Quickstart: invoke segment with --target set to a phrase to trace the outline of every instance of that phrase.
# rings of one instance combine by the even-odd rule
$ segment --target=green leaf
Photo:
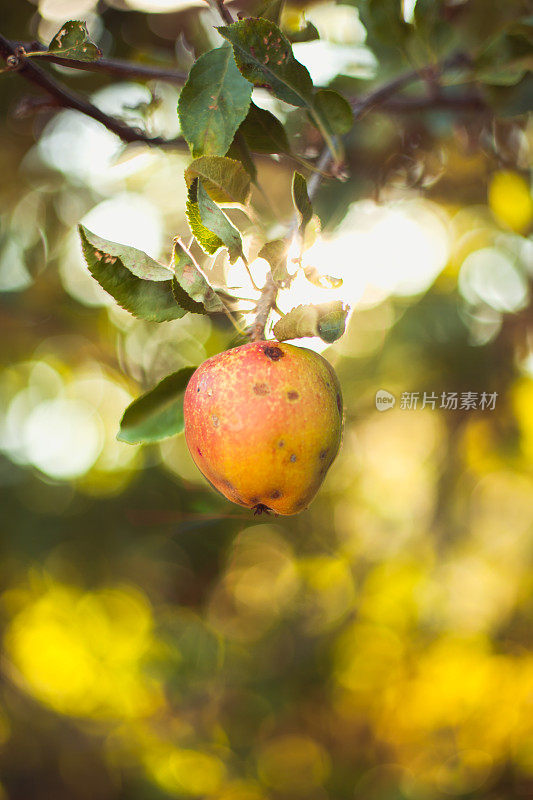
[[[67,59],[72,59],[84,61],[94,61],[102,56],[101,50],[90,40],[85,21],[67,21],[61,28],[51,41],[49,46],[48,51]]]
[[[530,43],[533,43],[533,15],[517,19],[511,29],[514,34],[521,35],[525,37]]]
[[[318,40],[320,37],[318,30],[312,22],[306,20],[305,25],[299,29],[288,32],[288,37],[292,43],[298,43]]]
[[[190,313],[203,314],[207,313],[205,308],[202,303],[199,303],[192,299],[182,287],[175,277],[172,278],[172,292],[176,303]]]
[[[304,233],[301,240],[302,251],[308,250],[317,240],[321,232],[321,221],[317,214],[313,214],[310,221],[306,225]]]
[[[172,272],[149,257],[146,253],[131,247],[109,241],[98,236],[79,224],[79,230],[84,256],[91,274],[106,291],[116,300],[118,304],[138,318],[159,322],[169,321],[183,317],[187,309],[177,306],[172,291]]]
[[[340,301],[336,307],[334,303],[330,304],[330,308],[321,311],[317,324],[317,332],[319,337],[324,341],[328,343],[332,343],[338,340],[345,332],[347,315],[349,311],[349,307],[344,307]]]
[[[269,263],[273,280],[279,286],[287,285],[290,281],[291,277],[287,269],[287,260],[289,245],[288,241],[278,239],[266,243],[261,249],[258,254],[258,258],[263,258]]]
[[[363,24],[367,30],[369,42],[373,50],[380,42],[396,50],[402,47],[404,41],[411,33],[411,27],[404,21],[403,14],[402,0],[368,0],[356,4]],[[434,0],[426,0],[431,4],[435,5]]]
[[[268,20],[257,18],[248,18],[227,26],[217,27],[218,32],[232,44],[237,65],[243,76],[257,87],[267,88],[280,99],[295,106],[311,107],[313,103],[313,85],[308,70],[295,59],[290,42],[276,25]]]
[[[307,184],[305,178],[299,172],[295,171],[293,176],[292,187],[292,192],[293,202],[299,216],[300,222],[299,231],[301,236],[303,236],[307,225],[310,221],[313,215],[313,208],[307,190]]]
[[[195,179],[189,188],[188,197],[186,204],[186,215],[191,232],[204,252],[210,255],[214,255],[224,244],[220,238],[203,224],[199,210],[197,195],[198,183],[198,179]]]
[[[183,135],[191,147],[193,156],[210,155],[224,156],[230,146],[236,131],[248,112],[252,88],[237,69],[231,48],[225,43],[222,47],[210,51],[200,56],[191,69],[188,79],[181,92],[178,104],[178,114]]]
[[[478,59],[475,69],[476,77],[484,83],[494,85],[511,86],[515,85],[523,78],[526,73],[533,71],[533,57],[531,44],[517,37],[501,36],[489,47],[483,53],[482,57]]]
[[[151,390],[140,396],[128,406],[122,418],[117,439],[130,444],[149,443],[159,441],[182,432],[184,428],[183,401],[183,395],[190,378],[195,371],[197,367],[186,367],[166,377]]]
[[[484,83],[491,85],[514,86],[522,79],[527,72],[533,70],[533,53],[531,41],[520,35],[513,35],[505,30],[498,33],[478,55],[475,61],[475,76]]]
[[[349,104],[345,98],[336,91],[328,89],[321,89],[316,92],[314,103],[315,109],[326,127],[332,135],[341,135],[346,133],[351,129],[354,119],[353,112]]]
[[[445,57],[455,50],[459,49],[460,44],[459,31],[457,25],[451,24],[447,14],[447,9],[444,4],[433,0],[417,0],[413,10],[413,23],[415,36],[407,37],[406,48],[410,55],[415,58],[414,63],[427,63],[428,45],[430,45],[432,54],[435,60]],[[398,34],[398,45],[407,32],[401,22],[396,29]],[[469,48],[467,42],[462,43],[468,53]]]
[[[199,212],[203,223],[219,237],[228,251],[230,263],[233,264],[238,257],[244,258],[241,235],[237,229],[219,207],[211,199],[203,186],[203,182],[199,179],[197,193]]]
[[[526,73],[533,71],[533,56],[527,56],[522,59],[518,59],[505,64],[496,65],[477,70],[476,75],[477,79],[486,84],[504,86],[513,86],[520,82]]]
[[[280,20],[283,4],[283,0],[267,0],[258,9],[254,16],[266,19],[278,25]]]
[[[257,170],[247,143],[239,128],[235,135],[234,139],[227,154],[231,158],[240,162],[252,181],[256,184],[257,178]]]
[[[315,106],[312,81],[308,70],[295,59],[291,45],[288,39],[276,25],[268,20],[259,18],[248,18],[227,26],[217,28],[220,34],[232,44],[237,65],[243,76],[256,86],[268,89],[278,98],[293,105],[306,108],[313,121],[321,132],[336,161],[340,161],[341,153],[330,133],[326,118],[323,118],[319,107]]]
[[[528,73],[514,86],[509,87],[493,86],[489,86],[491,107],[496,110],[499,116],[507,117],[511,117],[528,114],[533,106],[533,75]]]
[[[175,271],[174,286],[174,291],[183,294],[190,299],[194,307],[187,310],[202,314],[225,311],[225,306],[203,272],[180,242],[176,240],[174,250],[174,267]]]
[[[301,305],[293,309],[274,325],[273,332],[277,340],[281,341],[290,339],[317,336],[327,343],[332,343],[341,337],[345,330],[346,320],[349,308],[344,306],[341,300],[333,302],[315,305]]]
[[[290,152],[290,147],[286,132],[281,122],[271,113],[251,103],[248,114],[239,129],[244,137],[249,148],[254,152],[267,154],[276,153],[284,154]]]
[[[194,160],[184,173],[187,186],[190,187],[195,178],[201,178],[207,192],[213,201],[219,204],[232,204],[247,205],[250,193],[250,178],[241,163],[233,159],[217,156],[204,156]]]
[[[191,231],[204,251],[212,256],[222,247],[227,247],[230,261],[232,265],[238,257],[244,258],[240,233],[221,210],[211,199],[204,188],[201,179],[197,178],[192,183],[189,189],[186,213]]]

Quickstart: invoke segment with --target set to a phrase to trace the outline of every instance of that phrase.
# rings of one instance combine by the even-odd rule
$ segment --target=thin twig
[[[488,106],[479,93],[468,93],[457,95],[453,95],[441,93],[434,96],[425,96],[417,97],[391,98],[380,107],[388,113],[393,114],[404,114],[415,113],[418,111],[450,110],[455,111],[489,111]]]
[[[270,313],[276,302],[278,287],[274,281],[271,273],[269,272],[256,307],[255,319],[251,329],[250,341],[260,341],[265,338],[265,329]]]
[[[17,50],[17,46],[0,34],[0,55],[7,61],[12,58],[20,59],[17,74],[39,87],[45,90],[48,95],[54,99],[59,106],[76,110],[96,120],[118,136],[126,143],[139,141],[154,146],[169,146],[189,151],[187,144],[181,137],[170,140],[159,137],[151,137],[140,129],[128,125],[122,121],[105,113],[88,100],[71,91],[51,77],[37,65],[26,59]]]
[[[241,256],[241,260],[242,260],[248,275],[248,277],[253,287],[256,291],[261,291],[259,287],[257,285],[255,281],[248,262],[246,258]]]
[[[460,68],[468,68],[472,65],[470,59],[464,52],[458,52],[439,64],[424,69],[412,70],[401,75],[373,91],[363,98],[356,98],[350,102],[355,119],[359,119],[362,115],[377,106],[381,106],[393,96],[414,81],[423,80],[425,75],[431,74],[432,78],[437,78],[445,72]],[[435,100],[432,95],[427,100]]]
[[[214,5],[217,9],[222,17],[223,21],[230,25],[234,23],[234,19],[226,5],[225,6],[224,0],[212,0]]]
[[[159,80],[178,85],[185,83],[188,77],[187,73],[176,69],[143,64],[120,59],[102,57],[91,61],[85,61],[61,57],[58,53],[49,52],[47,47],[39,42],[17,42],[15,46],[22,46],[27,52],[27,56],[31,58],[31,51],[35,52],[40,60],[78,70],[107,74],[113,76],[151,80]]]

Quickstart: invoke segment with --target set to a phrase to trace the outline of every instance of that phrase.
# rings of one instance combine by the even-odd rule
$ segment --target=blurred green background
[[[180,437],[143,449],[115,441],[120,418],[129,401],[172,370],[195,364],[232,345],[233,328],[193,315],[161,325],[142,323],[117,307],[88,275],[75,230],[80,220],[97,233],[167,260],[173,235],[186,235],[184,152],[125,145],[96,122],[72,111],[33,113],[36,90],[16,75],[0,75],[0,358],[1,624],[0,797],[21,800],[158,800],[202,797],[211,800],[430,800],[444,798],[522,798],[533,794],[532,524],[533,520],[533,336],[531,295],[533,256],[530,175],[533,128],[524,111],[531,106],[531,78],[523,69],[496,75],[496,67],[480,89],[489,108],[386,109],[360,120],[348,141],[349,180],[324,184],[315,202],[324,229],[305,256],[307,265],[343,279],[342,287],[328,290],[299,277],[279,306],[341,298],[353,307],[346,336],[324,352],[340,375],[347,413],[343,447],[311,509],[293,518],[257,517],[215,495],[196,470]],[[424,3],[416,31],[412,3],[364,2],[315,4],[305,11],[322,37],[294,48],[315,79],[354,95],[451,50],[459,31],[473,47],[488,25],[492,43],[524,3]],[[188,69],[195,53],[214,45],[217,16],[201,2],[172,0],[0,0],[1,32],[12,39],[49,41],[66,18],[86,19],[93,38],[108,55]],[[157,135],[179,135],[175,110],[179,87],[157,82],[145,85],[51,67],[49,71],[105,109]],[[258,161],[263,194],[255,193],[256,211],[273,230],[289,220],[292,162]],[[318,146],[302,113],[258,93],[258,101],[286,120],[296,152],[311,156]],[[494,409],[441,408],[441,393],[497,393]],[[243,285],[247,276],[218,258],[212,269],[230,285]],[[374,396],[380,388],[396,395],[395,408],[377,411]],[[301,25],[301,7],[285,10],[285,28]],[[402,408],[403,392],[420,393],[417,408]],[[424,392],[438,396],[434,407],[422,401]]]

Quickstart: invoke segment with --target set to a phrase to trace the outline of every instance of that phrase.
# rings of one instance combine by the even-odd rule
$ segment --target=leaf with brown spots
[[[183,134],[190,146],[193,156],[210,155],[224,156],[232,143],[235,133],[247,114],[250,104],[252,88],[247,80],[241,74],[236,66],[231,48],[226,42],[223,46],[209,51],[200,56],[191,69],[188,79],[181,92],[178,104],[178,114]]]
[[[257,87],[266,86],[278,98],[292,105],[311,109],[313,105],[313,84],[307,68],[296,60],[289,40],[273,22],[262,18],[248,18],[229,25],[216,28],[220,34],[232,44],[236,63],[242,75]]]
[[[98,236],[79,224],[79,232],[84,256],[90,272],[95,279],[117,302],[122,307],[140,319],[158,322],[165,322],[183,317],[188,309],[179,306],[174,298],[172,290],[172,272],[143,252],[135,248],[109,241]]]
[[[90,39],[86,24],[84,21],[69,21],[63,24],[61,28],[51,41],[47,52],[49,52],[67,59],[74,59],[80,61],[92,61],[96,60],[102,56],[102,52]],[[42,54],[46,54],[45,50]]]

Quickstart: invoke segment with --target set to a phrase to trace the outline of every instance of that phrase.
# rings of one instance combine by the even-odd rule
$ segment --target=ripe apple
[[[185,436],[189,450],[197,466],[210,483],[229,500],[258,512],[269,511],[284,515],[295,514],[306,508],[317,492],[339,449],[343,426],[342,396],[338,379],[332,367],[323,357],[308,349],[274,341],[258,341],[220,353],[204,362],[191,377],[184,396]]]

